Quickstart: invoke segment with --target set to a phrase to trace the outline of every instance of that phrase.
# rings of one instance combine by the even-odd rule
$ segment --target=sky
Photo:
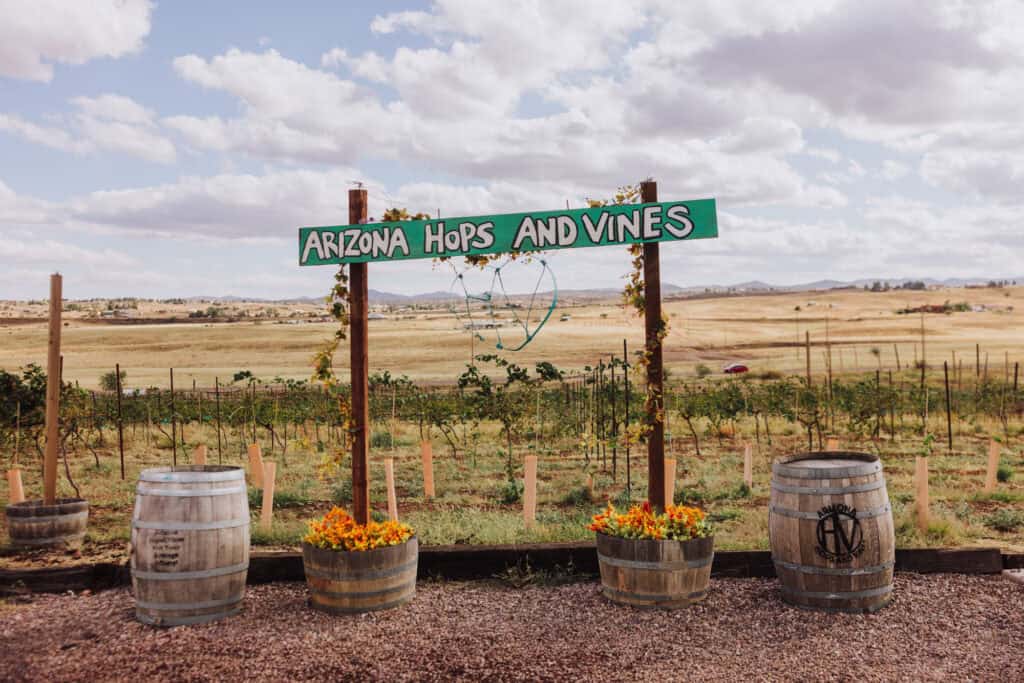
[[[297,227],[347,222],[347,190],[359,181],[368,187],[371,217],[392,206],[449,217],[585,206],[587,199],[610,197],[618,186],[653,177],[662,201],[715,197],[720,238],[663,245],[662,280],[681,286],[731,284],[758,279],[782,286],[821,279],[921,277],[1020,277],[1024,270],[1024,2],[982,1],[835,0],[752,3],[742,0],[539,0],[404,2],[225,2],[121,0],[0,0],[0,298],[46,298],[48,273],[62,271],[66,297],[230,295],[275,298],[324,295],[332,284],[333,268],[297,266]],[[619,287],[630,266],[624,247],[556,251],[548,260],[561,288]],[[449,289],[453,278],[449,266],[408,260],[370,266],[370,288],[405,294]],[[529,289],[535,275],[527,266],[510,276],[510,289]]]

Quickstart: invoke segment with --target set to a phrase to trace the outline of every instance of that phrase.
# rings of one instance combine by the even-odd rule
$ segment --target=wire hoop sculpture
[[[470,291],[465,276],[470,269],[460,271],[452,264],[455,276],[450,289],[454,299],[453,311],[457,319],[479,339],[484,340],[478,333],[479,329],[495,331],[497,349],[515,352],[525,348],[537,335],[551,316],[557,305],[558,297],[557,283],[554,274],[546,260],[540,257],[527,257],[517,260],[509,258],[495,266],[487,265],[482,268],[488,281],[487,288],[479,292]],[[527,305],[517,303],[513,300],[525,295],[510,295],[506,289],[503,271],[514,263],[523,264],[540,263],[539,272]],[[506,322],[498,317],[498,311],[511,315],[511,327],[522,331],[523,340],[503,338],[501,332]],[[542,296],[541,287],[546,282],[550,283],[551,301],[546,305],[537,299]],[[474,304],[483,310],[485,319],[482,323],[474,319]],[[518,311],[524,311],[525,315],[521,316]]]

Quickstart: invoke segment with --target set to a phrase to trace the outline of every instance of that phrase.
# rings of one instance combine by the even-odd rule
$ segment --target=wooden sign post
[[[44,459],[44,504],[54,506],[56,499],[57,454],[59,445],[59,410],[61,375],[61,352],[62,276],[54,273],[50,279],[49,328],[45,425],[46,429],[46,443]]]
[[[367,262],[351,263],[349,273],[350,359],[352,427],[351,432],[353,516],[357,524],[366,524],[369,520],[368,434],[369,422],[368,377],[368,295]],[[361,188],[348,190],[349,210],[349,224],[354,225],[366,224],[367,219],[367,190]]]
[[[649,429],[647,440],[649,477],[648,484],[648,499],[655,511],[663,511],[666,503],[664,443],[663,394],[663,373],[662,332],[665,324],[662,319],[661,306],[660,245],[656,242],[643,244],[644,295],[645,299],[645,351],[647,355],[647,380],[646,419]],[[645,180],[640,185],[641,203],[657,202],[657,184],[652,180]]]
[[[534,524],[536,520],[537,486],[537,455],[525,455],[524,475],[524,491],[523,495],[524,509],[524,523],[527,528],[531,528]]]

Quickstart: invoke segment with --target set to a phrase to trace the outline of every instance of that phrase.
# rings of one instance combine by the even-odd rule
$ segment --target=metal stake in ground
[[[350,267],[349,297],[350,311],[350,353],[352,413],[352,471],[353,515],[357,524],[365,524],[369,521],[368,444],[369,407],[368,402],[368,287],[366,263],[352,263]],[[349,224],[356,225],[367,223],[367,191],[362,188],[349,190]]]
[[[62,301],[62,276],[58,273],[50,276],[49,324],[48,354],[47,363],[46,419],[46,445],[44,463],[44,504],[53,506],[56,501],[57,454],[59,446],[59,411],[60,389],[60,370],[61,358],[60,349]]]
[[[648,434],[648,500],[658,512],[664,509],[665,501],[664,424],[661,416],[663,408],[663,360],[661,334],[663,327],[661,308],[660,265],[660,248],[657,242],[643,244],[644,285],[645,289],[645,351],[647,355],[647,387],[646,420],[650,430]],[[641,203],[657,203],[657,184],[652,179],[641,183]]]
[[[122,481],[125,480],[125,468],[124,451],[123,428],[122,395],[121,377],[119,364],[115,364],[115,371],[117,398],[118,430],[118,436],[120,460],[120,472]]]

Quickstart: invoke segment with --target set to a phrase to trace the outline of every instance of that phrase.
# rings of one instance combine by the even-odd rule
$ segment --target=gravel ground
[[[676,612],[639,611],[610,604],[599,595],[597,583],[515,589],[480,582],[459,584],[420,583],[415,601],[396,610],[357,617],[332,617],[307,609],[304,584],[286,583],[249,587],[244,613],[216,624],[161,630],[134,622],[132,596],[124,589],[88,595],[39,596],[0,607],[0,678],[14,681],[149,680],[448,680],[613,681],[649,680],[862,681],[1024,681],[1024,586],[998,577],[898,574],[894,604],[874,615],[833,615],[803,611],[782,605],[775,580],[713,580],[711,596],[702,605]]]

